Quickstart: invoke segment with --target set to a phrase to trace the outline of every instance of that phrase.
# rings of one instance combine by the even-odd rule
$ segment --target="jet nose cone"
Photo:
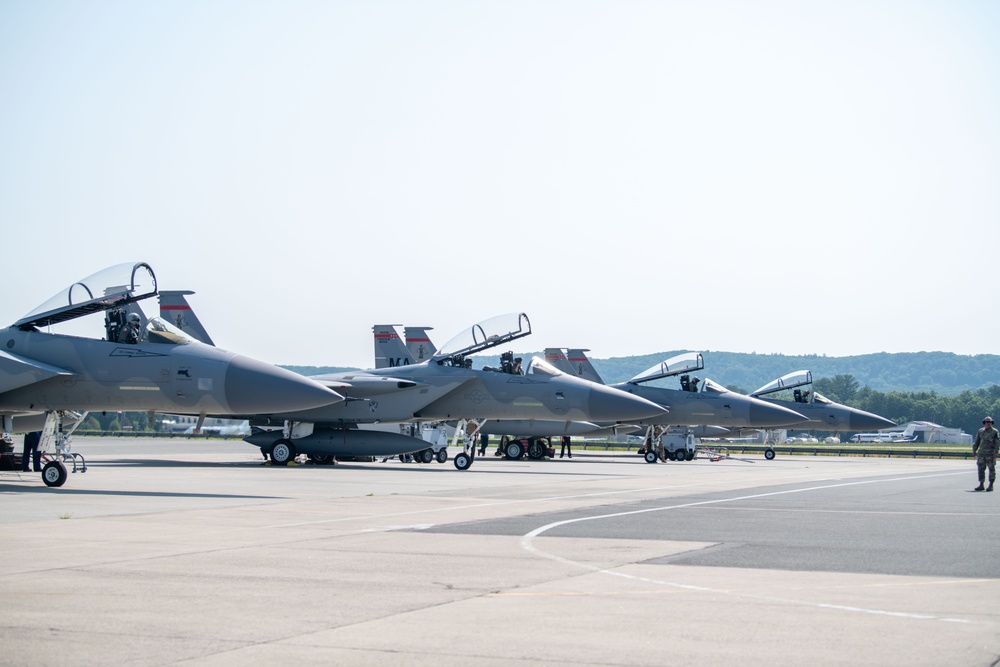
[[[225,397],[231,413],[244,415],[277,413],[309,409],[331,404],[344,400],[342,396],[312,380],[287,370],[237,354],[230,362],[225,375]]]
[[[853,431],[866,432],[874,431],[888,428],[895,427],[895,423],[878,415],[859,410],[852,409],[849,420],[850,426],[849,430]]]
[[[639,420],[664,414],[668,411],[662,406],[630,393],[604,386],[596,385],[591,390],[589,401],[589,420],[601,422]]]
[[[751,403],[748,411],[749,427],[756,428],[768,428],[784,426],[808,421],[808,418],[793,410],[757,399],[751,398]]]

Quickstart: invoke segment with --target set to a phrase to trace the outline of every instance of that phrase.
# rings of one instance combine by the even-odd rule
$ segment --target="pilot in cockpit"
[[[139,329],[141,325],[141,318],[137,313],[133,312],[128,314],[126,326],[122,327],[119,333],[117,341],[120,344],[138,344],[139,340]]]
[[[523,359],[520,357],[516,357],[513,364],[512,373],[518,375],[523,375],[524,373],[522,366]]]

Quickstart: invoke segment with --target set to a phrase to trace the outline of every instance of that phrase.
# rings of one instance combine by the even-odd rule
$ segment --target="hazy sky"
[[[153,266],[162,289],[195,289],[192,301],[218,345],[280,364],[371,366],[373,323],[428,325],[439,344],[477,320],[518,310],[528,313],[535,333],[517,348],[588,347],[598,359],[678,349],[828,355],[941,350],[965,354],[1000,353],[997,289],[1000,230],[1000,3],[951,0],[788,2],[469,1],[93,2],[0,0],[0,199],[5,271],[3,309],[10,324],[72,282],[112,264],[144,260]]]

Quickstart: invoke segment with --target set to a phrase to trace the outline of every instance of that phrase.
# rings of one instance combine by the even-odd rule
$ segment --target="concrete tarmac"
[[[451,464],[344,463],[333,466],[263,467],[257,450],[241,442],[77,438],[73,446],[87,457],[89,472],[73,474],[61,489],[46,488],[37,474],[0,473],[0,602],[0,665],[243,665],[247,664],[446,665],[996,665],[1000,659],[1000,520],[1000,493],[973,493],[976,464],[965,461],[818,457],[649,463],[632,453],[576,452],[571,460],[508,462],[487,455],[463,473]]]

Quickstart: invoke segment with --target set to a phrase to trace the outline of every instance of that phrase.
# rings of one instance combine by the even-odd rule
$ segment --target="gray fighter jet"
[[[731,428],[770,428],[785,424],[806,422],[807,418],[792,409],[733,392],[707,378],[703,381],[690,375],[705,367],[702,353],[693,352],[679,355],[657,364],[627,381],[608,386],[637,395],[669,408],[669,412],[657,419],[642,419],[642,424],[695,426],[710,425]],[[602,380],[587,358],[583,349],[571,349],[566,357],[575,374],[596,381]],[[679,376],[680,389],[655,386],[649,383]],[[554,357],[558,349],[550,348],[546,350],[546,359]]]
[[[606,427],[587,421],[561,421],[530,419],[489,419],[476,424],[474,433],[478,433],[481,439],[487,440],[491,436],[500,436],[497,452],[509,459],[518,459],[526,455],[532,459],[539,459],[552,454],[551,438],[565,436],[597,436],[632,433],[640,428],[635,426],[616,424]],[[373,326],[376,368],[384,368],[415,363],[434,354],[437,350],[427,333],[432,327],[409,327],[404,328],[405,348],[395,328],[401,325],[385,324]],[[529,374],[548,372],[541,366],[530,361],[525,373]],[[566,367],[562,366],[557,369],[566,372]],[[508,362],[513,362],[512,355]]]
[[[705,430],[720,427],[731,429],[751,428],[756,429],[774,428],[781,424],[806,422],[807,418],[791,409],[733,392],[707,378],[703,381],[691,374],[704,368],[702,353],[693,352],[679,355],[657,364],[627,381],[610,386],[630,392],[667,406],[670,413],[660,418],[638,422],[648,427],[646,443],[652,443],[664,435],[664,427],[681,426]],[[546,351],[546,357],[565,364],[577,375],[597,381],[602,379],[587,357],[584,349],[569,349],[565,362],[558,360],[563,350],[549,347]],[[663,457],[660,448],[647,445],[640,450],[646,461],[652,463]],[[679,380],[680,390],[648,384],[676,376]],[[690,460],[692,452],[688,450],[684,460]],[[673,452],[675,460],[681,460],[677,452]],[[769,458],[773,458],[773,450],[769,450]]]
[[[834,402],[815,391],[807,388],[813,383],[811,372],[807,370],[800,370],[783,376],[754,391],[751,395],[772,404],[789,408],[807,417],[808,421],[803,423],[790,423],[774,428],[793,428],[797,430],[866,432],[895,427],[895,423],[881,416]],[[780,397],[790,394],[792,401]]]
[[[601,383],[603,380],[587,356],[588,349],[569,349],[564,353],[561,348],[546,348],[544,353],[546,361],[563,371],[582,378]],[[702,424],[697,426],[687,425],[685,431],[697,438],[719,438],[724,437],[732,433],[732,429],[726,428],[721,426],[707,425]],[[690,380],[688,385],[690,389]]]
[[[67,411],[152,411],[201,416],[238,416],[268,414],[322,406],[345,400],[327,387],[289,371],[250,358],[197,342],[158,317],[147,321],[143,327],[136,302],[157,294],[156,277],[148,263],[118,265],[75,283],[6,329],[0,357],[0,413],[5,441],[10,442],[9,434],[38,428],[39,416],[44,415],[42,448],[48,462],[41,473],[48,486],[61,486],[66,478],[64,431]],[[39,330],[97,313],[105,313],[105,339],[101,340]]]
[[[348,397],[343,404],[250,421],[257,427],[275,426],[275,431],[260,431],[245,439],[269,453],[274,463],[288,463],[298,452],[310,454],[391,455],[409,453],[425,447],[425,443],[408,436],[360,430],[358,424],[472,419],[478,423],[488,419],[627,422],[663,413],[664,408],[656,403],[562,373],[540,359],[533,361],[534,373],[524,374],[511,359],[499,368],[472,369],[472,355],[531,334],[529,319],[523,312],[494,318],[475,325],[441,347],[427,362],[382,369],[331,374],[312,377]],[[455,457],[455,466],[464,470],[472,464],[471,454],[464,452]]]
[[[347,397],[343,404],[276,415],[263,415],[250,419],[254,432],[244,440],[258,447],[277,465],[285,465],[302,453],[317,461],[328,461],[334,457],[395,456],[426,449],[427,442],[407,434],[360,428],[365,425],[470,420],[480,424],[489,419],[584,421],[626,422],[664,412],[663,407],[638,397],[566,375],[538,359],[529,363],[536,371],[526,375],[514,365],[512,356],[498,368],[472,369],[472,355],[531,334],[530,322],[524,312],[499,316],[469,327],[422,363],[405,364],[414,358],[395,346],[385,350],[386,341],[400,342],[393,325],[375,325],[375,357],[381,368],[322,375],[311,377]],[[188,313],[186,329],[197,336],[194,315],[180,291],[170,293],[181,300],[169,302]],[[455,467],[465,470],[473,463],[472,452],[464,451],[455,457]],[[427,327],[416,328],[425,339]],[[420,342],[432,349],[428,339]]]

